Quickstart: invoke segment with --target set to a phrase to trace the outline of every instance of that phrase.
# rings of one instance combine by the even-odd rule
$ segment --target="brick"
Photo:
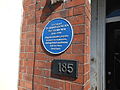
[[[25,52],[25,46],[22,46],[21,44],[20,51],[21,52]]]
[[[36,25],[34,24],[30,24],[32,25],[27,25],[27,31],[31,32],[34,31],[35,31],[35,29]]]
[[[34,90],[48,90],[48,87],[38,84],[34,84]]]
[[[90,12],[86,6],[85,8],[85,13],[86,15],[89,19],[91,22],[91,16]]]
[[[74,1],[69,1],[71,2],[66,3],[65,7],[67,8],[77,6],[77,5],[81,5],[85,4],[85,0],[72,0]]]
[[[47,79],[46,77],[46,85],[51,87],[63,90],[65,89],[65,83],[63,82],[52,79]]]
[[[26,58],[26,59],[33,60],[34,58],[34,52],[32,53],[27,53]]]
[[[27,32],[27,37],[26,35],[27,39],[33,38],[32,39],[36,38],[35,37],[35,32]]]
[[[26,67],[24,66],[20,66],[20,70],[18,71],[25,73],[26,73]]]
[[[42,44],[37,46],[36,45],[36,50],[37,48],[36,52],[43,53],[45,53],[45,49]]]
[[[26,40],[22,40],[22,38],[20,42],[22,42],[20,44],[22,45],[20,46],[26,45]]]
[[[19,72],[19,80],[22,80],[23,78],[23,73]]]
[[[59,12],[61,17],[65,17],[69,15],[69,14],[68,10],[63,10]]]
[[[78,74],[78,78],[73,82],[80,84],[84,84],[84,76],[82,74]],[[75,90],[77,90],[76,88]]]
[[[25,49],[26,52],[34,52],[34,46],[26,46]]]
[[[26,59],[26,53],[20,53],[20,59]]]
[[[32,82],[33,76],[28,74],[24,74],[23,77],[24,80]]]
[[[85,4],[91,14],[91,5],[89,1],[90,0],[85,0]]]
[[[51,61],[55,59],[60,59],[62,57],[59,55],[52,55],[49,53],[47,53],[46,58],[47,61]]]
[[[65,53],[61,55],[62,60],[63,59],[74,60],[78,60],[80,62],[78,63],[82,63],[80,64],[84,63],[84,56],[83,56],[79,54],[65,54]]]
[[[35,67],[41,68],[50,69],[51,65],[51,63],[49,62],[40,61],[36,61],[35,63]]]
[[[84,87],[84,90],[90,90],[90,81],[88,82],[87,83]]]
[[[76,25],[74,26],[73,27],[75,36],[77,34],[85,33],[85,26],[83,25]]]
[[[25,86],[26,82],[22,80],[19,80],[19,86],[24,87],[26,87],[26,84]]]
[[[83,87],[81,85],[77,84],[71,84],[71,90],[83,90]]]
[[[85,26],[85,32],[87,36],[90,36],[90,24],[86,25]]]
[[[84,67],[84,73],[88,73],[90,70],[90,65],[89,64],[85,64]]]
[[[75,59],[73,54],[62,54],[61,57],[63,59],[74,60]]]
[[[40,69],[36,68],[34,70],[34,75],[44,76],[42,75],[44,75],[44,71],[43,70],[39,68]]]
[[[79,64],[78,67],[78,74],[83,74],[84,72],[84,65],[83,64]]]
[[[19,64],[20,62],[20,66],[25,66],[25,60],[20,60]]]
[[[32,17],[28,19],[27,22],[28,25],[35,24],[35,17]]]
[[[72,25],[80,24],[84,24],[85,22],[85,17],[81,15],[78,16],[70,17],[68,19]]]
[[[42,77],[34,76],[34,81],[35,83],[45,85],[45,78]]]
[[[18,90],[26,90],[26,89],[22,87],[18,87]]]
[[[28,8],[29,11],[34,11],[35,9],[35,4],[31,4]]]
[[[41,7],[45,7],[45,6],[49,5],[50,1],[50,0],[47,2],[47,0],[42,0],[41,3]]]
[[[87,63],[88,64],[90,60],[89,57],[91,56],[85,55],[84,56],[84,61],[83,61],[85,65]]]
[[[84,15],[85,13],[85,7],[83,6],[78,6],[74,7],[74,13],[73,11],[74,15]]]
[[[36,10],[36,23],[39,23],[40,22],[40,18],[42,15],[42,10],[38,10],[37,12]],[[36,25],[36,27],[37,27],[37,26]]]
[[[32,89],[32,83],[31,82],[27,82],[27,80],[25,84],[27,89]]]
[[[61,16],[59,12],[55,12],[57,13],[53,13],[51,16],[51,18],[60,18]]]
[[[90,21],[88,17],[85,17],[85,24],[89,26],[90,25]]]
[[[41,41],[42,43],[41,39],[36,39],[36,45],[41,45],[42,44]]]
[[[85,48],[84,52],[85,54],[89,54],[90,53],[90,49],[86,44],[85,46],[84,50]],[[87,41],[87,43],[88,43],[88,42]],[[89,45],[90,45],[90,44],[89,43]]]
[[[65,53],[70,54],[72,54],[72,45],[68,46],[70,47],[65,51]]]
[[[36,2],[40,2],[42,0],[36,0]]]
[[[90,73],[89,72],[85,74],[84,77],[84,83],[87,83],[89,81],[90,77]]]
[[[37,32],[36,34],[36,38],[40,39],[41,37],[42,39],[42,32]],[[42,31],[42,30],[41,29],[41,31]]]
[[[44,76],[47,77],[51,77],[51,71],[48,70],[44,70]]]
[[[72,47],[72,53],[76,54],[80,53],[78,54],[83,53],[84,53],[84,46],[79,44],[73,44]]]
[[[39,89],[37,90],[49,90],[48,87],[41,85],[39,85]]]
[[[47,55],[43,54],[36,54],[36,60],[46,60],[46,57],[45,56]]]
[[[42,32],[44,28],[45,27],[41,24],[43,23],[37,23],[36,27],[37,31],[36,29],[37,32]]]
[[[32,60],[26,60],[25,62],[25,66],[32,67],[33,67],[34,63],[34,61]]]
[[[73,42],[73,43],[84,44],[85,36],[84,34],[79,34],[81,35],[74,35]]]
[[[32,4],[28,6],[24,6],[23,10],[24,8],[24,12],[29,12],[35,10],[35,4]]]
[[[22,37],[22,39],[26,39],[26,33],[22,33],[21,39]]]
[[[68,16],[73,16],[73,11],[74,9],[73,8],[69,8],[68,11]]]
[[[66,87],[65,90],[71,90],[71,84],[67,82],[65,84]]]
[[[33,67],[26,67],[26,70],[27,74],[33,74]]]
[[[49,90],[58,90],[55,88],[49,88]]]
[[[28,45],[34,45],[35,44],[35,40],[33,39],[27,39],[26,41],[26,45],[30,46]]]
[[[23,4],[25,8],[27,6],[28,6],[32,4],[35,4],[35,0],[24,0]]]

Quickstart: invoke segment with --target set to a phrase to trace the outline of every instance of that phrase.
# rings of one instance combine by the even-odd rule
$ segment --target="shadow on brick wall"
[[[46,3],[42,11],[42,14],[40,18],[40,22],[42,22],[46,21],[46,20],[52,13],[53,11],[54,13],[55,9],[57,9],[62,3],[63,2],[58,2],[54,4],[51,4],[51,0],[46,0]]]

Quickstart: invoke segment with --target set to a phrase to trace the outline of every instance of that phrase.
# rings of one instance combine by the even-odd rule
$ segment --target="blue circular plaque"
[[[73,29],[71,24],[66,19],[58,18],[56,19],[54,19],[49,22],[48,23],[45,27],[42,34],[42,42],[44,47],[49,53],[54,54],[59,54],[65,51],[70,45],[72,41],[73,37]]]

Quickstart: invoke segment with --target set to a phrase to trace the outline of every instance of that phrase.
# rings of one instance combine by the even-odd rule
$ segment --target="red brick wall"
[[[23,9],[24,7],[23,16],[23,21],[21,35],[21,44],[20,59],[19,82],[18,86],[19,90],[89,90],[90,86],[90,35],[90,6],[88,0],[69,0],[65,3],[57,3],[53,5],[50,4],[50,0],[24,0],[23,3]],[[44,49],[42,44],[41,41],[41,36],[43,29],[48,22],[49,21],[53,19],[60,17],[67,19],[72,25],[74,29],[74,37],[71,46],[63,53],[59,55],[54,55],[50,54]],[[78,60],[79,63],[78,68],[78,78],[75,80],[71,81],[60,77],[62,79],[53,78],[51,75],[51,61],[54,59],[69,59]]]

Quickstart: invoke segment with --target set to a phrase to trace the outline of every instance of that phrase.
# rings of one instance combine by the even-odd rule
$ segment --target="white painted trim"
[[[96,53],[93,58],[95,58],[96,62],[97,76],[97,90],[106,90],[105,87],[106,87],[105,84],[106,84],[105,81],[105,31],[106,31],[105,27],[106,23],[106,18],[105,20],[106,16],[106,0],[97,0],[97,1],[96,5],[97,4],[95,8],[97,9],[96,11],[96,15],[94,11],[92,14],[94,18],[94,21],[91,23],[95,22],[95,23],[92,27],[93,30],[92,33],[94,37],[94,40],[96,40],[91,43],[94,43],[95,46],[96,44],[95,49],[97,49],[92,52]],[[92,3],[95,1],[96,0],[93,0]]]
[[[106,20],[105,22],[106,14],[106,0],[98,0],[98,19],[97,34],[97,53],[98,67],[98,90],[106,90],[105,87],[105,83],[106,85],[105,81],[106,77],[105,79],[105,46],[106,42],[105,44],[105,39],[106,27],[105,29],[106,25]]]
[[[120,21],[120,16],[115,17],[107,18],[106,19],[106,23],[108,23]]]
[[[90,47],[91,51],[90,49],[90,55],[91,59],[90,64],[90,71],[91,69],[90,74],[90,81],[91,89],[89,90],[96,90],[98,87],[97,79],[98,81],[97,77],[98,79],[97,75],[97,70],[98,72],[97,68],[98,70],[97,65],[98,67],[97,62],[96,55],[97,57],[96,49],[97,49],[96,45],[97,37],[96,39],[97,35],[96,37],[97,33],[96,35],[97,31],[97,20],[96,20],[98,15],[97,4],[98,0],[93,0],[91,4],[91,15],[92,13],[91,18],[92,18],[91,21],[91,34]]]

